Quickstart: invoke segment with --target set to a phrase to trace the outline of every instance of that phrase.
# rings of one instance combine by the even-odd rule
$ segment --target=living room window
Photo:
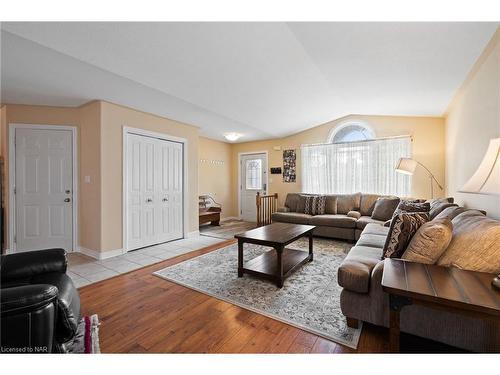
[[[375,139],[375,134],[369,126],[358,122],[346,124],[337,128],[330,133],[327,144],[303,145],[301,149],[302,161],[302,191],[308,193],[326,194],[333,193],[344,194],[357,192],[404,196],[409,196],[411,187],[411,176],[396,173],[395,166],[400,157],[411,157],[411,136],[405,136]]]

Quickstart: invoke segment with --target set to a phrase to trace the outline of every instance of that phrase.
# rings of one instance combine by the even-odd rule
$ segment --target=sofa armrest
[[[0,289],[0,310],[3,315],[8,315],[25,313],[29,313],[37,310],[51,303],[55,302],[58,295],[58,289],[54,286],[46,284],[34,284],[32,285],[27,285]]]
[[[357,211],[349,211],[347,214],[347,216],[352,218],[359,219],[361,217],[361,213]]]
[[[19,279],[27,279],[37,275],[52,272],[56,272],[65,273],[67,269],[67,265],[68,261],[66,251],[62,249],[49,249],[6,255],[1,256],[1,281],[4,282]]]
[[[277,213],[278,212],[286,213],[291,212],[290,208],[286,207],[278,207],[277,209]]]

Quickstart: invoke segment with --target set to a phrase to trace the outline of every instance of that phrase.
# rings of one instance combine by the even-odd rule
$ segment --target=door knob
[[[145,200],[147,201],[145,202],[150,203],[154,201],[150,198],[149,198]]]
[[[65,197],[64,202],[69,202],[72,200],[70,198],[66,198]]]
[[[166,196],[164,199],[163,197],[163,202],[168,202],[169,200]]]

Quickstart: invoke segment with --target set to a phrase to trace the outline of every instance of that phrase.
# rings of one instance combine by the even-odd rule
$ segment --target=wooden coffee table
[[[238,240],[238,277],[243,277],[244,272],[245,273],[275,281],[279,288],[283,287],[283,282],[285,278],[302,265],[313,260],[313,239],[312,234],[315,226],[307,225],[284,223],[272,223],[272,224],[258,228],[235,235]],[[274,251],[269,251],[243,264],[243,243],[249,243],[272,247],[276,250]],[[309,236],[309,252],[286,248],[287,245],[304,236]]]
[[[451,311],[481,319],[493,320],[500,323],[500,291],[494,289],[491,283],[495,275],[486,273],[463,270],[452,267],[445,267],[404,261],[399,259],[385,259],[382,280],[382,289],[389,294],[390,314],[390,348],[392,352],[399,352],[400,324],[400,311],[405,305],[418,304],[437,309]]]

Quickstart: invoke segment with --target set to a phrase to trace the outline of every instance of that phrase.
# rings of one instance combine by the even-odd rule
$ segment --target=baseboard
[[[96,250],[90,249],[80,246],[77,251],[85,255],[93,258],[99,260],[107,259],[110,258],[124,254],[126,252],[122,249],[118,249],[110,250],[102,252]]]

